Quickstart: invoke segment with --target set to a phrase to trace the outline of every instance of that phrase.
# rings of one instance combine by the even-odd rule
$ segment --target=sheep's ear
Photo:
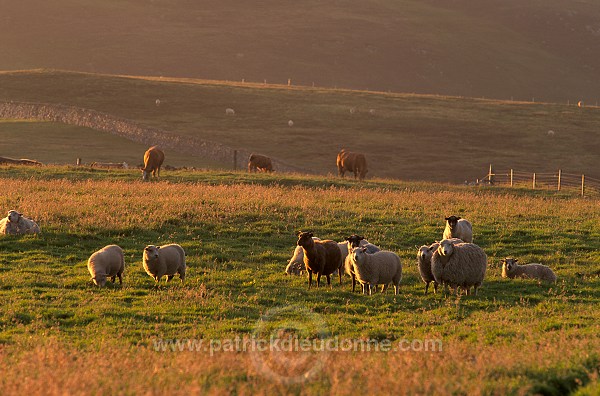
[[[460,216],[456,216],[456,219],[459,220],[462,218]]]
[[[349,238],[351,237],[345,237],[344,240],[349,241]]]
[[[299,236],[303,233],[300,229],[299,231],[297,231],[296,235]]]
[[[146,251],[149,251],[149,246],[147,246],[143,249]]]
[[[357,235],[359,239],[359,240],[363,240],[366,239],[362,236],[359,236]]]
[[[512,260],[516,263],[517,261],[518,263],[518,259],[517,259]]]

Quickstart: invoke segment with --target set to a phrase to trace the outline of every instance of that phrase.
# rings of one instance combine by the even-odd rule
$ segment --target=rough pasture
[[[156,183],[141,183],[137,169],[102,173],[64,168],[28,168],[0,167],[0,189],[16,193],[0,196],[0,208],[14,207],[36,219],[46,232],[40,236],[0,237],[0,297],[4,303],[0,315],[0,367],[5,374],[0,381],[1,392],[37,390],[44,383],[51,394],[66,389],[82,394],[90,386],[120,393],[141,393],[159,390],[184,393],[196,389],[217,393],[226,389],[240,393],[303,393],[348,394],[369,384],[391,366],[408,375],[393,376],[378,389],[385,392],[492,393],[541,392],[545,386],[563,393],[581,387],[598,387],[600,315],[596,309],[600,300],[600,248],[599,201],[505,189],[475,189],[442,185],[370,180],[359,186],[334,178],[215,172],[170,172]],[[444,350],[435,352],[416,351],[363,353],[331,352],[326,359],[348,359],[345,368],[327,365],[305,384],[281,384],[256,368],[249,353],[201,350],[195,352],[155,351],[159,339],[221,340],[252,335],[264,314],[300,302],[309,313],[322,320],[329,336],[355,340],[442,340]],[[357,232],[383,248],[397,252],[404,263],[402,287],[399,296],[375,294],[371,299],[352,292],[348,276],[342,286],[308,291],[304,277],[286,277],[283,273],[298,229],[311,229],[317,235],[337,240]],[[477,241],[489,257],[489,270],[478,296],[444,298],[441,294],[424,295],[415,257],[415,248],[442,235],[444,213],[457,213],[473,221]],[[157,288],[141,267],[141,250],[148,244],[180,243],[187,253],[186,284],[175,282]],[[124,248],[126,266],[123,286],[109,284],[101,290],[91,286],[85,262],[93,250],[113,242]],[[509,281],[501,278],[500,258],[511,256],[551,265],[561,280],[555,285],[540,285],[534,281]],[[99,361],[105,368],[129,367],[127,376],[101,379],[90,374]],[[184,376],[174,379],[171,367],[184,367]],[[435,374],[427,384],[421,380],[425,371]],[[92,381],[83,385],[75,379],[83,375]],[[26,372],[37,374],[22,382]],[[365,372],[369,374],[353,377],[352,372]],[[160,187],[161,195],[151,194]]]

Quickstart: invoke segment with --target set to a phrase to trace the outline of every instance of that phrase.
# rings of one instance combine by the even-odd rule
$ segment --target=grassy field
[[[0,14],[7,15],[0,27],[3,55],[0,59],[0,70],[52,68],[101,73],[204,78],[235,81],[269,82],[283,84],[290,78],[293,84],[400,92],[410,92],[525,100],[598,103],[600,84],[597,64],[600,47],[598,20],[600,11],[597,0],[553,0],[524,2],[520,0],[481,0],[476,8],[467,0],[446,1],[434,0],[348,0],[331,2],[300,0],[292,4],[278,0],[263,0],[259,5],[242,0],[211,0],[200,3],[187,0],[153,1],[129,0],[56,0],[51,4],[29,1],[0,5]]]
[[[180,136],[219,142],[235,148],[262,153],[296,166],[322,174],[336,173],[335,158],[341,148],[365,152],[369,166],[368,176],[413,180],[445,181],[457,183],[484,177],[491,162],[498,169],[513,169],[523,172],[555,172],[558,168],[567,173],[584,174],[600,179],[600,168],[597,154],[600,150],[600,135],[596,132],[600,125],[600,108],[538,103],[495,101],[468,98],[428,96],[243,84],[199,80],[128,78],[115,76],[47,71],[31,71],[0,74],[0,101],[20,101],[70,105],[94,110],[134,121],[144,126],[163,129]],[[2,142],[0,149],[16,156],[23,147],[31,146],[31,157],[55,155],[26,137],[32,135],[28,132],[10,142]],[[111,144],[99,134],[97,143],[105,147]],[[227,107],[235,108],[236,116],[225,116]],[[61,162],[62,154],[58,152],[49,162]],[[167,162],[180,154],[167,151]],[[138,158],[140,150],[136,148],[127,155]],[[78,156],[76,146],[67,162]],[[207,158],[199,158],[189,163],[206,162]],[[232,166],[229,162],[215,165],[225,168]],[[110,161],[118,161],[125,153],[120,153]],[[288,127],[288,120],[294,120],[293,128]],[[157,97],[162,101],[158,108],[155,103]]]
[[[329,177],[293,175],[254,175],[232,172],[168,172],[160,182],[141,183],[135,170],[101,171],[63,167],[0,167],[0,195],[1,210],[17,209],[36,220],[44,232],[39,236],[0,237],[0,370],[1,393],[86,394],[195,393],[214,394],[350,394],[361,388],[380,393],[491,394],[596,394],[600,389],[600,312],[600,248],[599,201],[518,189],[478,188],[377,179],[358,184]],[[364,296],[351,292],[347,276],[341,286],[308,290],[305,277],[286,277],[283,272],[296,243],[296,230],[313,230],[317,236],[339,240],[355,232],[400,255],[405,269],[400,294]],[[424,295],[416,264],[416,246],[441,238],[445,217],[453,212],[473,222],[475,240],[488,254],[489,270],[479,296]],[[303,352],[245,352],[226,347],[228,340],[280,336],[296,332],[303,340],[388,343],[395,347],[410,344],[408,349],[362,352],[336,348]],[[156,285],[140,266],[144,245],[179,242],[187,252],[188,273],[186,282]],[[123,247],[126,257],[124,284],[98,289],[91,285],[85,262],[92,252],[112,242]],[[502,280],[498,261],[505,256],[516,256],[523,262],[541,262],[552,267],[560,279],[556,285],[546,285],[526,280]],[[432,351],[419,348],[432,340],[443,347]]]

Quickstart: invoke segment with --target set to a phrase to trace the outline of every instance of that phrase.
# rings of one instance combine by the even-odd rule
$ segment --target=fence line
[[[581,196],[600,196],[600,180],[581,174],[566,173],[559,169],[558,171],[553,173],[545,172],[541,173],[517,171],[510,169],[506,171],[501,171],[493,170],[492,165],[490,165],[487,175],[481,179],[479,183],[494,185],[523,186],[527,186],[532,189],[539,189],[561,191],[565,190],[578,191]]]
[[[36,120],[56,122],[90,128],[96,130],[113,134],[130,140],[149,145],[159,145],[163,148],[174,150],[183,154],[203,157],[224,164],[230,164],[235,155],[236,162],[233,167],[237,168],[237,158],[246,160],[252,152],[242,149],[235,149],[220,143],[201,139],[194,137],[181,136],[172,132],[155,128],[144,127],[133,121],[93,110],[56,104],[13,102],[0,102],[0,119]],[[314,173],[308,170],[294,166],[273,158],[273,163],[276,170],[286,172]]]

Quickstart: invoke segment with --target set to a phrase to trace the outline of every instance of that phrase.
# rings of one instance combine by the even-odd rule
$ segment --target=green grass
[[[337,173],[335,158],[341,147],[366,153],[369,170],[368,177],[439,181],[459,183],[485,176],[490,163],[498,170],[514,169],[521,172],[555,172],[560,168],[564,173],[581,174],[600,179],[597,161],[600,139],[593,131],[600,125],[600,109],[561,105],[494,101],[465,98],[376,93],[369,92],[251,85],[191,80],[130,78],[50,71],[0,73],[0,100],[52,103],[81,107],[132,120],[146,127],[160,128],[181,136],[219,142],[234,148],[262,153],[296,166],[322,174]],[[57,152],[43,150],[43,146],[32,144],[31,157],[48,156],[51,162],[61,162],[65,159]],[[12,140],[1,148],[19,157],[27,139]],[[122,154],[111,159],[116,162],[123,156],[140,158],[140,150],[123,147]],[[166,158],[185,162],[175,150],[167,150]],[[97,145],[107,146],[112,136],[98,135]],[[235,107],[236,116],[225,116],[226,107]],[[209,158],[189,159],[190,163],[205,163]],[[231,162],[215,164],[222,168],[231,168]],[[78,147],[74,146],[69,157],[77,157]],[[161,106],[155,106],[156,97],[161,99]],[[63,130],[56,137],[67,137]],[[550,130],[556,131],[552,137],[546,133]],[[295,120],[292,129],[286,123]],[[358,109],[358,113],[350,114],[352,108]]]
[[[0,209],[16,208],[37,221],[43,232],[40,236],[0,237],[0,339],[1,367],[5,373],[0,388],[11,391],[24,372],[35,372],[37,380],[28,381],[18,389],[31,389],[51,376],[50,366],[58,364],[63,368],[48,393],[58,393],[63,385],[78,393],[87,388],[72,382],[80,368],[103,393],[138,393],[150,390],[184,392],[202,388],[206,392],[305,393],[349,394],[383,374],[390,380],[380,387],[384,393],[404,384],[405,393],[506,393],[537,392],[553,395],[594,388],[600,367],[599,343],[600,261],[600,226],[596,220],[600,201],[517,189],[477,189],[437,184],[376,180],[359,184],[332,178],[295,175],[252,175],[236,172],[174,172],[157,182],[141,183],[137,171],[96,172],[62,167],[29,168],[0,166],[0,188],[11,193],[0,196]],[[281,384],[254,367],[248,353],[154,352],[157,339],[223,340],[254,335],[264,314],[277,317],[286,326],[315,317],[318,322],[306,323],[309,338],[317,337],[320,322],[329,337],[358,340],[406,340],[441,339],[444,352],[370,353],[332,352],[330,358],[345,365],[330,364],[303,385]],[[347,276],[342,286],[308,290],[305,277],[287,277],[282,273],[295,245],[295,231],[312,229],[316,235],[337,240],[355,232],[400,255],[405,270],[400,295],[387,294],[368,297],[351,292]],[[441,238],[444,216],[454,212],[473,221],[475,242],[487,252],[490,266],[479,296],[424,295],[416,264],[416,246]],[[141,266],[142,248],[147,244],[163,244],[179,242],[187,252],[188,273],[185,285],[176,281],[156,287]],[[90,283],[85,261],[94,250],[111,243],[118,243],[125,251],[126,267],[123,286],[111,285],[99,290]],[[511,255],[523,262],[541,262],[553,268],[560,280],[555,286],[524,280],[507,281],[500,277],[499,259]],[[108,368],[127,367],[127,376],[100,380],[90,368],[100,364]],[[172,381],[168,367],[183,367],[179,381]],[[272,313],[289,306],[297,307],[294,315]],[[392,376],[393,367],[417,377]],[[434,373],[427,385],[421,378]]]

